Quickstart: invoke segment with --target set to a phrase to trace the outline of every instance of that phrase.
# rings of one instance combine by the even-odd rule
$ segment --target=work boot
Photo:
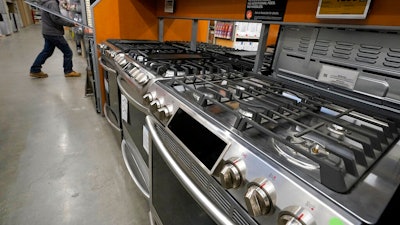
[[[81,73],[80,73],[73,71],[69,73],[67,73],[66,72],[65,77],[77,77],[81,76]]]
[[[48,77],[48,74],[45,73],[41,71],[36,73],[31,72],[30,75],[31,77],[38,78],[44,78]]]

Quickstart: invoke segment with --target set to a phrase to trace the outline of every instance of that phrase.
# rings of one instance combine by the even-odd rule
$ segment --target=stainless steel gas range
[[[397,217],[392,210],[398,207],[398,189],[400,182],[400,146],[399,142],[400,120],[400,34],[396,32],[313,27],[284,26],[280,33],[271,75],[265,76],[249,72],[244,73],[231,71],[179,77],[156,81],[150,85],[144,98],[152,115],[145,118],[151,137],[148,147],[150,151],[150,202],[152,218],[157,225],[182,224],[256,224],[303,225],[386,224]]]
[[[148,130],[145,124],[145,118],[149,113],[148,111],[149,107],[144,104],[143,97],[148,98],[152,96],[145,95],[149,86],[156,80],[170,79],[173,77],[179,77],[190,76],[198,74],[205,74],[241,70],[239,71],[251,70],[251,64],[247,63],[242,64],[237,60],[233,61],[230,57],[217,57],[207,54],[202,51],[192,51],[183,47],[157,41],[135,40],[126,40],[110,39],[100,46],[102,50],[102,56],[100,60],[106,72],[105,80],[107,95],[107,103],[105,107],[105,114],[108,120],[114,128],[122,133],[121,146],[123,157],[128,170],[132,178],[145,197],[149,197],[148,185],[149,181],[148,169],[149,149],[148,144],[149,140]],[[110,62],[108,67],[105,62]]]

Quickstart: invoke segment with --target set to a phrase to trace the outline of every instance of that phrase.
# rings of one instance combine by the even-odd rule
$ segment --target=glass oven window
[[[177,225],[212,225],[216,224],[183,187],[158,152],[157,148],[154,144],[152,147],[152,192],[151,196],[152,200],[152,204],[156,211],[158,216],[164,225],[168,225],[172,224]]]

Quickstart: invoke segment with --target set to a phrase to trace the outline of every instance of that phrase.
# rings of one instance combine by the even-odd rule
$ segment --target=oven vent
[[[324,56],[328,54],[329,49],[330,45],[330,41],[326,40],[317,40],[313,49],[313,54],[321,55],[325,55]]]
[[[352,52],[354,48],[354,44],[353,43],[338,41],[335,44],[332,54],[332,57],[335,58],[346,59],[350,59]]]
[[[184,150],[174,141],[172,137],[163,130],[165,129],[163,129],[158,126],[156,126],[157,130],[158,131],[163,142],[166,146],[169,149],[173,152],[175,156],[179,158],[187,168],[191,168],[191,163],[189,158],[185,155],[184,154]]]
[[[233,215],[232,219],[237,223],[235,224],[244,225],[249,225],[249,224],[241,215],[238,211],[234,209],[233,211]]]
[[[208,189],[210,196],[214,201],[215,202],[223,209],[225,213],[230,214],[231,210],[231,203],[226,200],[216,188],[214,185],[210,184]]]
[[[390,48],[388,52],[386,58],[385,56],[385,61],[383,63],[384,66],[392,68],[400,68],[400,49],[396,49]]]
[[[365,45],[361,44],[359,49],[356,55],[355,59],[356,61],[371,64],[376,64],[380,54],[381,54],[382,50],[383,47],[379,46]]]
[[[302,37],[300,40],[298,48],[299,53],[300,52],[304,52],[305,54],[308,50],[308,49],[310,42],[310,38],[308,37]]]
[[[197,167],[193,164],[192,165],[191,170],[193,174],[204,188],[207,188],[209,182],[208,180]]]
[[[184,164],[187,168],[191,168],[191,164],[190,159],[182,152],[185,151],[181,149],[183,148],[178,147],[176,149],[176,155]]]

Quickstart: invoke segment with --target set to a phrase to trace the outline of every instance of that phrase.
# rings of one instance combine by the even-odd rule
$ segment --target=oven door
[[[146,123],[149,129],[151,141],[150,144],[150,172],[151,176],[150,191],[150,210],[152,218],[157,225],[185,225],[189,224],[194,225],[201,225],[218,224],[231,225],[235,224],[210,200],[186,174],[184,171],[173,158],[170,153],[171,149],[167,149],[163,143],[157,131],[162,125],[151,116],[146,116]]]
[[[139,96],[135,91],[133,87],[119,75],[117,79],[118,86],[121,92],[121,116],[123,135],[123,139],[121,145],[124,161],[129,172],[133,180],[145,197],[149,198],[149,154],[149,138],[147,126],[145,124],[145,118],[147,114],[147,108],[140,104],[139,99],[138,101]]]
[[[122,137],[122,133],[120,115],[120,96],[119,89],[117,83],[117,78],[118,74],[115,68],[113,61],[106,58],[100,57],[98,60],[100,65],[104,70],[104,83],[106,94],[105,92],[106,101],[103,109],[105,117],[108,122],[114,130],[114,134],[119,142],[121,141]]]

